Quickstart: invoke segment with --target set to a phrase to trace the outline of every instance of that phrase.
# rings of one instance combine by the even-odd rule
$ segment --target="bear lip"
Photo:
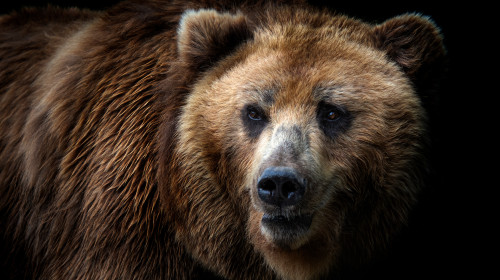
[[[280,247],[285,248],[295,247],[293,245],[306,236],[309,231],[312,221],[313,215],[307,214],[309,215],[289,216],[277,215],[263,214],[261,222],[261,230],[264,235],[271,242]]]

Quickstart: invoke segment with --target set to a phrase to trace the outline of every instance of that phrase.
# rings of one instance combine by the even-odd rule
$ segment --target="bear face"
[[[217,225],[232,236],[247,237],[249,244],[240,244],[241,250],[255,250],[276,273],[285,279],[307,279],[325,275],[333,268],[367,259],[377,250],[385,246],[390,239],[406,222],[409,211],[415,202],[425,176],[426,114],[416,90],[416,85],[423,85],[421,70],[438,63],[444,54],[437,29],[426,19],[417,15],[406,15],[375,26],[345,17],[300,10],[282,9],[269,14],[252,15],[220,13],[213,10],[188,11],[182,18],[178,35],[179,67],[193,71],[195,78],[190,82],[184,105],[179,110],[176,154],[167,160],[188,171],[182,181],[170,182],[168,195],[182,193],[186,195],[175,198],[187,201],[194,217],[182,215],[173,218],[185,228],[181,239],[188,243],[196,258],[217,271],[224,271],[227,264],[218,267],[217,263],[233,262],[234,253],[224,256],[211,254],[215,247],[220,252],[227,252],[225,240],[235,240],[206,229]],[[208,208],[213,209],[218,215],[201,213]],[[229,226],[223,221],[229,219],[235,223]],[[165,198],[167,206],[173,203],[171,199]]]

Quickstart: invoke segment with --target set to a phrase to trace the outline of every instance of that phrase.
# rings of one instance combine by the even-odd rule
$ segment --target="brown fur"
[[[347,265],[363,262],[385,246],[404,224],[422,186],[425,173],[426,116],[419,97],[430,92],[445,54],[438,30],[429,20],[417,15],[406,15],[375,25],[294,5],[247,3],[241,5],[201,2],[129,1],[104,12],[56,9],[27,10],[0,18],[0,219],[2,255],[10,269],[7,276],[40,279],[193,279],[209,272],[230,279],[304,279],[325,276]],[[259,227],[263,213],[255,192],[255,182],[263,167],[278,163],[293,166],[308,176],[314,187],[301,211],[316,211],[310,231],[287,248],[275,245]],[[318,101],[326,98],[348,108],[354,116],[349,129],[332,139],[324,134],[315,120]],[[246,103],[262,104],[271,120],[257,138],[249,138],[241,124],[240,111]]]

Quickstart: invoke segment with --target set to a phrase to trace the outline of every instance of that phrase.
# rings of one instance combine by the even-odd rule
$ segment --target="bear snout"
[[[260,230],[268,241],[280,247],[284,247],[289,248],[294,247],[302,241],[308,234],[313,218],[313,214],[306,214],[303,208],[306,203],[306,194],[308,191],[308,180],[295,168],[287,166],[270,166],[263,170],[257,180],[255,187],[255,191],[257,202],[256,208],[261,210],[263,214],[260,223]]]
[[[278,167],[269,167],[264,170],[257,183],[257,190],[259,198],[263,203],[279,207],[281,209],[298,204],[302,199],[306,191],[306,180],[294,168],[280,166]]]

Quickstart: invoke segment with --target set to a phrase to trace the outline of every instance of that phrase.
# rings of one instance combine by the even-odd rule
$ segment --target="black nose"
[[[257,187],[259,198],[265,203],[281,207],[294,205],[300,202],[304,195],[306,188],[305,180],[301,177],[295,169],[288,167],[270,167],[264,170],[264,171],[258,180]]]

